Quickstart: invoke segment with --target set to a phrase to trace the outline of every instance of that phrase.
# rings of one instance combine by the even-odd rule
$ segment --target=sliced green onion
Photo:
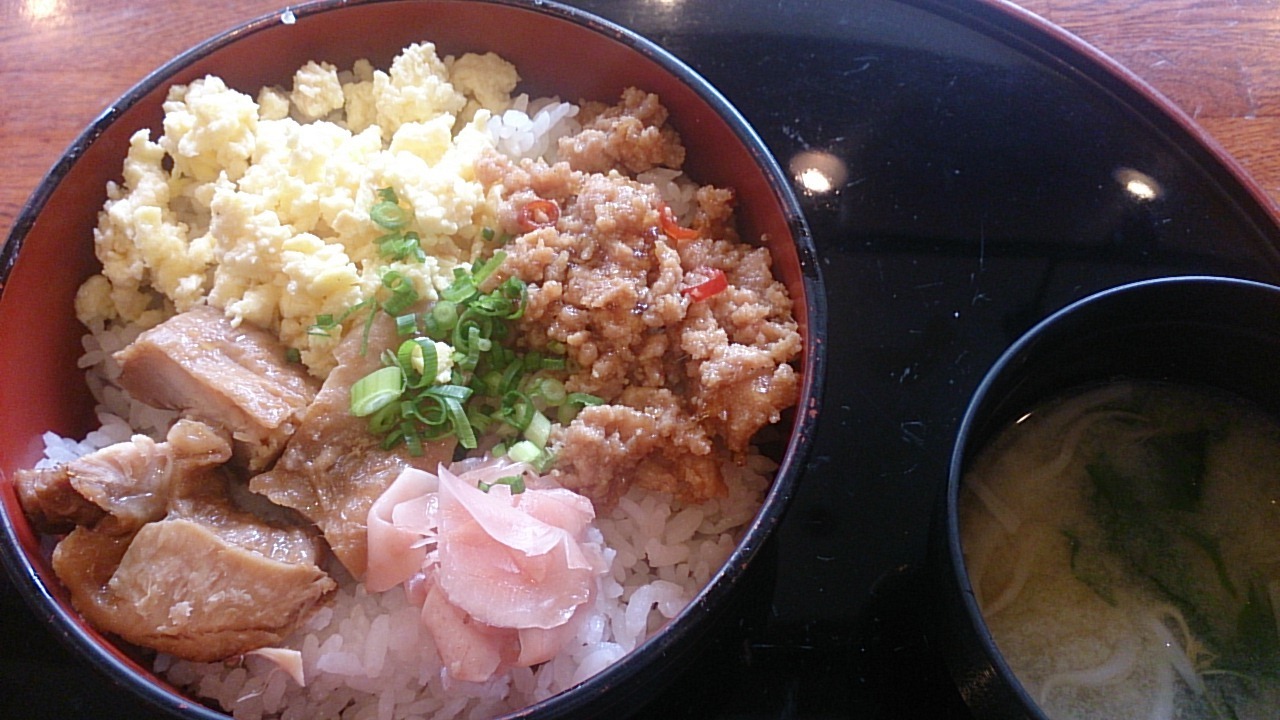
[[[369,323],[377,309],[377,302],[372,298],[368,298],[348,308],[341,316],[336,318],[331,314],[323,314],[317,315],[315,323],[309,327],[308,334],[313,335],[330,336],[331,331],[346,322],[346,320],[365,308],[373,305],[373,311],[370,315]]]
[[[503,420],[522,432],[527,430],[537,411],[531,399],[523,393],[518,391],[509,391],[502,398],[499,413]]]
[[[475,286],[480,286],[501,266],[507,257],[506,253],[502,251],[497,251],[490,258],[481,264],[478,268],[473,271],[473,281]]]
[[[301,351],[297,348],[290,347],[286,351],[285,358],[287,363],[295,364],[301,362]]]
[[[512,276],[507,279],[499,288],[497,292],[501,293],[509,302],[511,310],[502,317],[506,319],[518,319],[523,316],[527,303],[528,291],[526,283],[516,277]]]
[[[370,211],[370,218],[381,227],[388,230],[400,230],[409,224],[410,214],[402,207],[394,202],[384,200],[375,204]]]
[[[383,309],[388,313],[394,316],[399,314],[406,310],[418,300],[419,296],[411,281],[398,271],[389,271],[382,276],[382,285],[392,292],[392,297],[383,302]]]
[[[453,384],[437,385],[429,390],[429,394],[439,397],[453,399],[463,403],[472,396],[474,391],[469,387]]]
[[[350,409],[353,416],[362,417],[369,415],[388,405],[400,397],[404,388],[404,377],[399,367],[390,366],[378,369],[356,381],[352,386],[350,392]]]
[[[374,412],[370,415],[369,426],[372,432],[379,435],[391,432],[401,420],[401,409],[400,404],[392,402]]]
[[[450,418],[444,405],[438,398],[427,396],[421,396],[414,402],[401,402],[401,414],[403,420],[414,420],[426,427],[433,428],[448,427]]]
[[[536,410],[533,413],[528,425],[522,433],[525,439],[535,444],[540,449],[545,448],[549,439],[552,425],[549,419],[542,413]]]
[[[441,300],[432,307],[431,314],[438,326],[443,330],[452,330],[457,324],[459,320],[459,314],[457,304],[447,300]]]
[[[523,362],[517,358],[508,363],[502,375],[501,382],[495,395],[504,395],[515,390],[519,383],[523,370]]]
[[[453,431],[457,436],[459,445],[468,449],[473,449],[477,447],[477,441],[474,431],[460,402],[453,398],[444,398],[445,407],[453,424]]]
[[[414,370],[421,375],[423,366],[422,347],[411,338],[402,342],[398,347],[392,364],[396,364],[404,371]]]
[[[476,484],[481,491],[488,492],[494,485],[505,485],[510,488],[512,494],[519,494],[525,491],[525,484],[523,478],[519,476],[508,476],[496,479],[493,483],[487,483],[480,481]]]
[[[317,315],[315,322],[307,330],[308,335],[329,337],[331,332],[338,324],[331,314]]]
[[[403,369],[411,369],[420,379],[416,382],[408,382],[410,387],[426,387],[434,384],[436,376],[439,372],[439,362],[437,349],[434,342],[427,338],[414,338],[402,342],[396,352],[396,363]]]
[[[553,378],[543,378],[539,383],[536,391],[537,395],[543,398],[550,406],[558,406],[564,403],[567,399],[567,395],[565,387],[563,383]]]
[[[560,424],[567,425],[572,422],[582,408],[589,406],[603,405],[603,400],[597,396],[585,393],[576,392],[568,394],[564,403],[557,408],[557,419]]]
[[[411,426],[407,426],[404,435],[404,441],[410,455],[417,457],[423,455],[422,437],[417,433],[412,431]]]
[[[501,396],[502,392],[500,390],[502,379],[502,375],[495,370],[489,370],[481,376],[477,377],[473,385],[480,394],[495,396]]]
[[[396,329],[397,335],[401,336],[410,335],[416,333],[418,329],[417,316],[415,312],[395,316]]]
[[[420,263],[426,263],[426,255],[421,246],[421,241],[419,235],[415,232],[410,231],[404,234],[405,252],[401,259],[406,260],[412,259]]]
[[[579,392],[569,393],[566,399],[566,404],[576,405],[581,407],[602,405],[604,402],[602,398],[591,394]]]
[[[365,326],[366,342],[373,317],[380,308],[395,318],[397,332],[406,339],[381,354],[385,368],[362,379],[369,389],[353,401],[353,414],[370,415],[370,430],[384,435],[383,447],[391,448],[403,442],[411,453],[421,453],[423,443],[452,435],[464,449],[477,449],[479,432],[500,443],[491,450],[496,457],[511,451],[540,467],[548,467],[552,459],[544,449],[549,442],[554,418],[564,419],[582,405],[600,403],[594,396],[567,393],[563,379],[546,374],[568,370],[563,343],[552,342],[545,352],[518,353],[509,344],[515,330],[512,321],[522,317],[528,300],[528,287],[520,278],[508,277],[487,293],[478,289],[500,270],[507,254],[499,252],[469,268],[454,267],[454,280],[425,314],[406,311],[420,299],[411,278],[400,271],[385,269],[381,277],[385,299],[371,298],[360,304],[373,306]],[[420,251],[415,234],[392,231],[378,241],[389,252],[412,244]],[[435,343],[446,341],[453,347],[447,384],[435,384],[443,363]],[[388,206],[380,206],[377,217],[394,225],[399,215]],[[399,204],[393,191],[378,192],[382,202]],[[338,318],[317,318],[339,326],[357,307]],[[383,378],[385,386],[372,387],[377,378]],[[548,415],[553,407],[559,414]]]
[[[379,255],[388,262],[405,261],[415,261],[421,263],[426,261],[426,255],[421,246],[419,236],[414,231],[404,233],[394,232],[378,237],[375,241],[378,247]]]
[[[550,470],[555,463],[556,455],[545,450],[531,463],[537,473],[543,474]]]
[[[478,292],[473,276],[464,269],[457,266],[454,270],[454,281],[450,286],[440,293],[441,298],[452,302],[463,303],[473,298]]]
[[[394,190],[389,187],[377,191],[378,200],[370,209],[370,218],[378,226],[388,232],[376,239],[379,255],[388,262],[405,261],[426,262],[426,255],[422,248],[419,235],[412,231],[403,232],[413,218],[412,210],[401,206]]]
[[[522,440],[513,444],[507,451],[507,457],[514,461],[519,462],[532,463],[536,461],[543,452],[541,448],[539,448],[533,443],[527,440]]]
[[[501,345],[497,345],[490,349],[489,360],[489,364],[491,368],[506,368],[510,363],[518,361],[518,356],[514,351]]]
[[[464,406],[466,411],[468,420],[475,431],[481,434],[486,433],[496,420],[473,405]],[[495,455],[500,454],[495,452]]]
[[[363,325],[362,334],[362,340],[360,353],[363,357],[367,352],[369,339],[371,332],[374,319],[378,310],[376,302],[375,302]]]

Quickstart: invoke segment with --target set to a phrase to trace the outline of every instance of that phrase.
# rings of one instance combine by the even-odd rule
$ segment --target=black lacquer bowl
[[[1213,388],[1247,400],[1274,414],[1280,410],[1280,374],[1275,372],[1275,358],[1280,357],[1280,286],[1244,280],[1209,276],[1186,276],[1148,280],[1109,289],[1076,302],[1046,318],[1015,342],[996,362],[976,390],[958,429],[946,491],[932,550],[938,597],[935,636],[962,695],[976,717],[995,720],[1045,720],[1042,712],[1004,660],[976,602],[963,553],[963,533],[957,507],[967,471],[989,441],[1023,415],[1073,390],[1128,380],[1162,382]]]
[[[519,713],[529,717],[619,717],[634,712],[667,682],[727,606],[738,583],[784,515],[811,443],[818,413],[825,331],[825,301],[812,240],[791,184],[757,134],[719,92],[675,56],[633,32],[581,10],[538,0],[323,0],[247,22],[196,47],[163,66],[117,101],[77,139],[25,206],[0,257],[0,479],[40,458],[42,432],[82,438],[90,428],[93,407],[76,361],[81,333],[72,308],[77,286],[96,269],[91,239],[108,181],[118,177],[131,134],[148,127],[156,138],[168,87],[212,73],[250,94],[265,85],[288,85],[295,70],[311,59],[344,67],[363,57],[382,68],[409,42],[435,42],[440,55],[496,51],[517,66],[529,94],[612,101],[629,85],[659,94],[687,148],[686,172],[701,182],[734,189],[742,237],[762,239],[772,252],[775,274],[788,286],[804,339],[800,404],[784,421],[784,439],[775,450],[781,465],[763,504],[727,562],[685,610],[631,654],[583,684]],[[101,636],[76,614],[50,567],[48,550],[25,520],[10,482],[0,482],[0,554],[13,582],[39,620],[115,683],[128,688],[152,708],[184,718],[224,718],[156,679],[138,650]]]

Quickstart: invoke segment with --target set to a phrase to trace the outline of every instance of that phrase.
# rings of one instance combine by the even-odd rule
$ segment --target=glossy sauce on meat
[[[224,435],[194,420],[179,420],[159,444],[143,436],[103,448],[56,469],[21,472],[14,480],[26,511],[45,526],[71,530],[55,547],[51,563],[76,608],[96,627],[134,643],[197,661],[216,660],[275,642],[288,635],[335,583],[318,565],[322,547],[313,529],[268,521],[235,505],[230,496],[231,475],[223,467],[233,452]]]

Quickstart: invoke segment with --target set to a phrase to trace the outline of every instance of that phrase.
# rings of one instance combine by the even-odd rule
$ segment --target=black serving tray
[[[812,192],[797,181],[829,289],[828,388],[814,448],[789,513],[746,581],[737,609],[718,628],[688,673],[639,712],[643,718],[970,718],[925,634],[932,597],[922,571],[932,519],[945,481],[955,431],[971,392],[1000,353],[1035,322],[1085,294],[1130,281],[1173,274],[1220,274],[1275,282],[1280,276],[1280,232],[1258,192],[1188,120],[1123,71],[1068,35],[1011,6],[984,0],[581,0],[571,3],[637,31],[673,52],[712,82],[752,122],[784,168],[817,154],[845,174],[830,192]],[[155,714],[65,653],[0,575],[0,717],[146,719]]]

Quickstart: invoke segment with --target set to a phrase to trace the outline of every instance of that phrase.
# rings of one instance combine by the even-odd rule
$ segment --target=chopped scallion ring
[[[543,454],[543,450],[530,441],[526,440],[522,440],[513,444],[507,451],[507,457],[516,462],[524,462],[532,464]]]
[[[418,326],[416,313],[407,313],[395,317],[397,335],[402,336],[411,335],[417,332]]]
[[[496,479],[493,483],[478,482],[477,486],[481,491],[488,492],[494,485],[505,485],[510,488],[512,494],[519,494],[525,491],[526,487],[523,478],[519,476],[508,476]]]
[[[381,368],[357,380],[352,386],[350,392],[350,409],[353,416],[360,417],[371,415],[399,398],[404,389],[404,377],[399,367],[391,366]]]
[[[552,426],[550,421],[544,414],[536,410],[533,413],[528,425],[523,432],[524,438],[533,443],[540,449],[544,449],[548,442]]]
[[[384,200],[374,205],[370,211],[370,217],[374,223],[387,230],[399,230],[408,225],[410,218],[409,213],[396,203]]]

